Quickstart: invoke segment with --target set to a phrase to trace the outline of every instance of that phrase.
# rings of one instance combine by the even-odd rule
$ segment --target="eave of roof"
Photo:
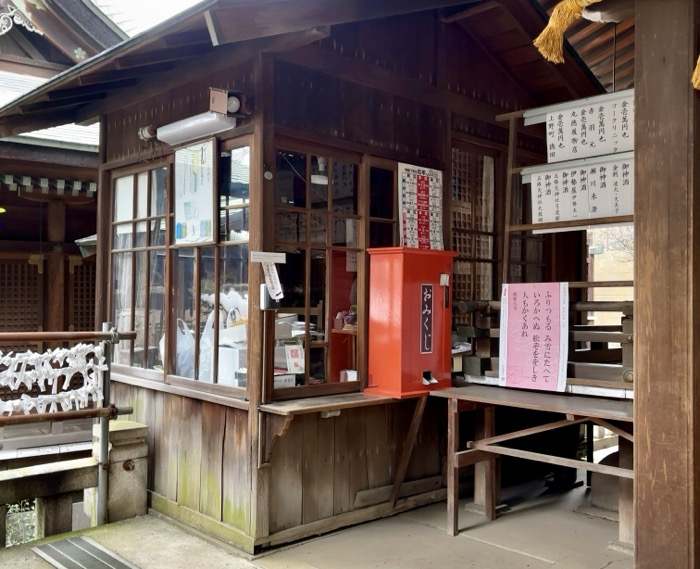
[[[217,44],[237,44],[222,47],[227,50],[251,41],[250,50],[262,40],[281,36],[288,32],[302,35],[315,26],[331,25],[398,14],[474,3],[461,0],[392,0],[369,7],[360,1],[328,9],[321,0],[307,0],[312,10],[301,0],[206,0],[188,10],[65,71],[33,91],[0,108],[0,136],[7,136],[69,122],[80,122],[94,118],[105,109],[102,99],[133,87],[135,83],[152,77],[146,74],[154,53],[162,57],[160,63],[177,65],[182,58],[190,56],[193,45],[200,49],[200,59],[209,60],[213,50],[212,37]],[[558,79],[572,91],[571,80],[585,87],[588,95],[597,92],[600,86],[593,76],[578,63],[566,65]],[[500,0],[509,11],[527,16],[528,28],[538,28],[539,17],[533,10],[533,0]],[[280,6],[295,10],[305,8],[305,18],[290,21],[279,16]],[[196,36],[194,43],[187,43],[187,38],[179,45],[168,45],[163,39],[178,36]],[[215,22],[218,16],[238,24],[232,29],[219,29]],[[125,81],[125,71],[134,70],[136,76]],[[361,4],[366,18],[357,17]],[[156,66],[156,73],[163,73],[163,67]],[[87,76],[94,81],[85,83]]]

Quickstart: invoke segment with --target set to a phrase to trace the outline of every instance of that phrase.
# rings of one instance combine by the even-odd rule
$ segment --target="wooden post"
[[[700,193],[695,200],[698,185],[698,105],[700,94],[691,88],[690,79],[697,55],[698,17],[700,8],[695,0],[637,0],[635,19],[635,137],[635,355],[635,431],[634,466],[636,477],[634,490],[636,567],[641,569],[665,567],[687,568],[700,566],[700,554],[698,536],[700,512],[698,497],[699,435],[698,390],[700,383],[700,329],[700,300],[697,313],[694,301],[700,292]]]
[[[274,61],[272,56],[262,54],[255,63],[256,100],[254,118],[254,129],[251,168],[251,227],[258,228],[251,233],[249,247],[251,251],[272,251],[274,246],[274,198],[274,178],[264,177],[265,172],[275,172],[274,121]],[[263,401],[263,374],[262,357],[250,357],[247,390],[249,404],[248,427],[252,478],[251,505],[251,534],[254,538],[269,536],[269,467],[258,464],[259,447],[264,441],[265,414],[260,412],[258,408]],[[259,289],[264,280],[261,266],[257,264],[251,266],[249,282],[251,292],[249,330],[250,336],[248,354],[260,354],[263,346],[263,316],[260,310]]]
[[[62,331],[66,329],[64,320],[65,308],[65,285],[66,269],[65,256],[63,250],[63,244],[65,237],[66,205],[61,201],[49,201],[48,206],[47,236],[53,250],[49,253],[44,277],[46,284],[45,294],[46,306],[44,326],[47,331]]]

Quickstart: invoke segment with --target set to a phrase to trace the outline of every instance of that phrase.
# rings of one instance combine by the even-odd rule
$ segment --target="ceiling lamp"
[[[236,117],[231,115],[237,114],[241,107],[241,98],[236,95],[230,95],[228,91],[210,88],[209,105],[209,111],[162,126],[156,129],[155,138],[172,146],[207,137],[232,129],[236,126]],[[142,128],[138,132],[141,135]]]

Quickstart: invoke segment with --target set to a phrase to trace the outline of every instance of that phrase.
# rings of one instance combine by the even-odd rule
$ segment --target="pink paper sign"
[[[564,391],[566,387],[566,378],[568,351],[568,283],[530,283],[526,284],[504,284],[501,304],[499,386],[551,391]]]

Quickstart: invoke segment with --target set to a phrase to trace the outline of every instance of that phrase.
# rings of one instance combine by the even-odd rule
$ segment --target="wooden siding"
[[[127,163],[140,161],[162,155],[162,146],[156,142],[144,142],[138,138],[138,129],[151,124],[157,127],[207,111],[209,107],[209,87],[241,92],[249,94],[253,92],[253,63],[227,69],[211,75],[206,78],[186,83],[136,104],[109,114],[106,122],[107,132],[105,138],[105,158],[107,163]]]
[[[148,425],[148,489],[162,498],[250,535],[251,475],[250,454],[248,450],[247,413],[215,404],[113,382],[112,398],[117,406],[133,406],[134,412],[129,419]]]
[[[295,417],[285,435],[275,443],[271,459],[270,494],[270,534],[353,511],[360,492],[388,487],[393,483],[395,470],[412,417],[415,401],[409,400],[385,405],[343,410],[338,417],[322,418],[316,413]],[[440,433],[446,432],[444,425],[444,406],[429,400],[406,477],[407,482],[443,475],[443,442]]]

